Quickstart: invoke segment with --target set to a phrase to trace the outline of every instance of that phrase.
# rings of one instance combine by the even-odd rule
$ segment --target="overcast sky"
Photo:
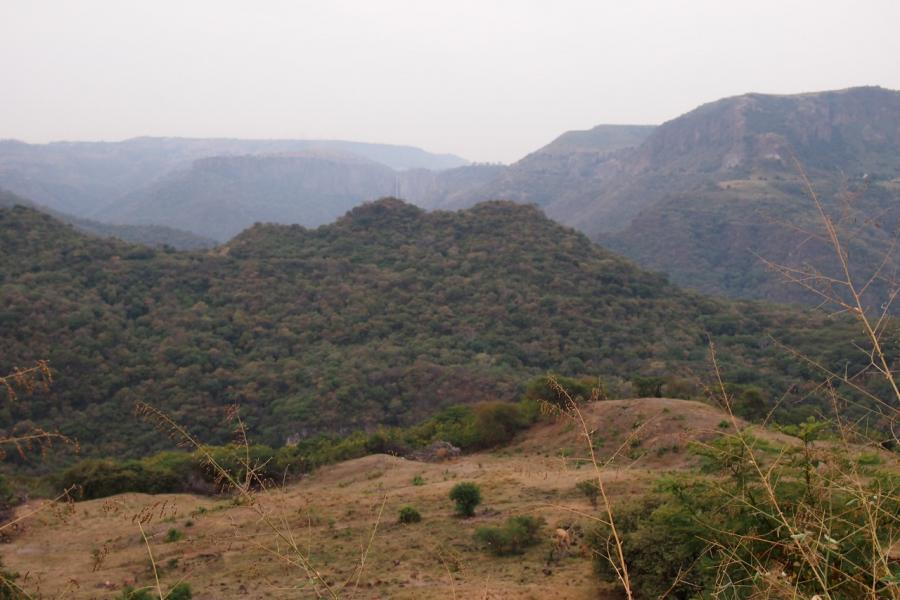
[[[0,0],[0,137],[36,142],[65,139],[116,140],[139,135],[346,139],[417,145],[434,152],[453,152],[475,161],[513,161],[568,129],[584,129],[600,123],[658,123],[675,117],[704,102],[749,91],[789,93],[873,84],[900,90],[900,1],[868,1],[640,1],[340,0],[233,1],[229,0]]]

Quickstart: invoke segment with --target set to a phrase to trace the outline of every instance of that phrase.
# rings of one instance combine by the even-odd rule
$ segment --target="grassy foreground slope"
[[[576,532],[589,531],[598,512],[574,486],[592,476],[583,442],[567,418],[540,422],[501,450],[470,455],[445,463],[425,463],[377,454],[324,468],[300,482],[258,497],[265,509],[293,532],[299,544],[310,552],[310,561],[338,591],[353,592],[361,549],[371,544],[357,592],[345,595],[361,598],[430,599],[450,598],[553,599],[618,598],[610,583],[599,582],[592,570],[592,554]],[[47,511],[25,521],[22,533],[3,551],[6,565],[41,582],[45,594],[81,599],[116,594],[127,583],[153,586],[146,546],[132,517],[153,512],[153,518],[144,524],[165,590],[182,580],[191,583],[195,599],[315,597],[300,569],[286,565],[260,546],[275,547],[271,532],[254,511],[224,498],[170,495],[127,494],[105,499],[77,503],[70,514]],[[652,398],[593,403],[584,408],[585,419],[603,445],[598,450],[602,459],[610,457],[621,444],[631,448],[602,476],[616,505],[646,493],[661,472],[696,472],[698,459],[688,451],[689,443],[715,439],[727,432],[720,425],[726,414],[700,402]],[[536,544],[517,556],[493,557],[473,536],[478,527],[499,525],[517,514],[545,519]],[[472,520],[455,517],[448,494],[454,483],[474,480],[481,488],[483,500]],[[572,547],[558,559],[548,560],[556,527],[570,528],[574,536]],[[410,504],[422,514],[422,522],[406,525],[396,522],[399,509]],[[799,442],[765,430],[753,429],[764,439],[788,446]],[[18,509],[22,515],[38,508],[38,501]],[[372,525],[379,523],[373,539]]]
[[[813,400],[819,373],[775,348],[769,335],[808,353],[835,370],[861,368],[866,357],[850,345],[856,333],[849,323],[789,308],[716,300],[685,292],[589,241],[584,235],[550,221],[533,207],[493,201],[456,213],[426,212],[397,200],[387,199],[356,208],[333,224],[310,230],[297,226],[258,225],[213,253],[156,250],[84,236],[46,215],[22,207],[0,210],[0,363],[13,368],[46,357],[57,374],[54,386],[6,407],[0,414],[2,428],[55,427],[84,441],[86,452],[136,456],[169,444],[150,428],[127,416],[136,400],[146,401],[169,412],[205,442],[220,443],[230,438],[225,408],[240,403],[254,440],[278,446],[289,436],[416,422],[449,403],[515,398],[523,381],[550,370],[567,375],[601,375],[612,385],[642,374],[690,379],[708,376],[707,335],[716,340],[728,382],[760,387],[762,410],[781,399],[780,406],[796,413],[796,404]]]

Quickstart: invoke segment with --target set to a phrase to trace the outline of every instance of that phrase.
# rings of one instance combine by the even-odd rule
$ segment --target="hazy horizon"
[[[570,129],[586,129],[598,124],[659,124],[706,102],[747,92],[787,94],[870,85],[900,89],[900,38],[891,31],[900,16],[900,5],[890,2],[758,2],[740,9],[718,2],[698,1],[682,4],[569,2],[426,3],[395,0],[387,2],[269,2],[262,7],[246,2],[134,3],[88,0],[77,3],[41,0],[0,5],[0,76],[6,92],[0,97],[0,136],[29,142],[119,140],[135,137],[286,138],[344,140],[417,146],[434,153],[453,153],[473,161],[512,162]]]

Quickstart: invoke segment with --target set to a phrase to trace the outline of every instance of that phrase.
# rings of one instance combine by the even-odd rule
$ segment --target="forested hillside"
[[[782,397],[781,415],[800,414],[797,404],[815,402],[815,371],[774,348],[768,334],[810,353],[834,368],[862,366],[866,357],[849,345],[856,331],[838,319],[760,304],[724,302],[686,293],[590,242],[585,236],[549,221],[533,207],[489,202],[459,213],[429,212],[390,198],[357,208],[333,224],[310,230],[297,226],[256,226],[213,254],[157,250],[84,236],[46,215],[22,207],[0,210],[0,363],[12,369],[46,357],[57,375],[52,389],[7,405],[2,414],[3,427],[53,426],[84,441],[86,450],[136,455],[168,444],[157,433],[123,415],[140,399],[167,410],[211,443],[228,439],[224,408],[239,403],[256,440],[278,445],[288,436],[412,422],[447,404],[514,397],[525,379],[551,370],[569,375],[603,377],[612,388],[638,376],[670,376],[702,395],[692,380],[708,376],[707,333],[717,342],[728,382],[759,387],[747,400],[757,412]]]

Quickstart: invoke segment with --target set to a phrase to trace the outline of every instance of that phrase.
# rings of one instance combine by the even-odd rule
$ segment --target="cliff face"
[[[854,88],[848,90],[787,96],[749,94],[713,102],[660,126],[639,149],[626,172],[632,175],[656,171],[672,174],[682,171],[712,173],[741,169],[789,167],[792,153],[810,168],[855,170],[864,169],[873,171],[898,164],[900,152],[900,93],[880,88]]]

